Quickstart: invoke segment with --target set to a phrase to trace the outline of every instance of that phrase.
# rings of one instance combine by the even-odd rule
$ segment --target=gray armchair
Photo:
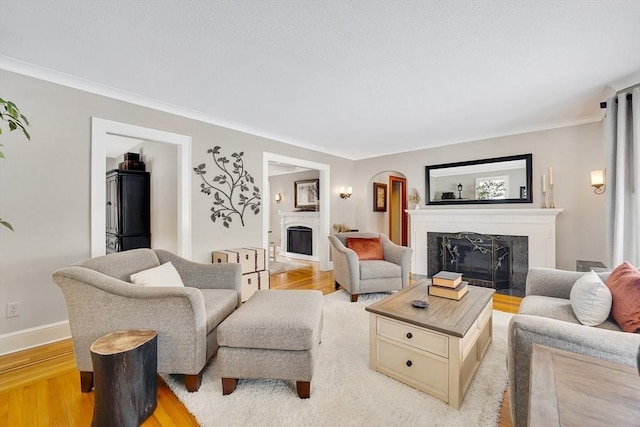
[[[618,325],[610,318],[600,325],[595,327],[582,325],[575,316],[569,298],[571,289],[576,280],[585,273],[543,268],[534,268],[529,271],[526,281],[526,297],[522,300],[518,314],[513,317],[509,325],[507,362],[509,378],[509,393],[511,405],[511,416],[515,427],[526,427],[528,422],[530,368],[532,349],[534,343],[577,353],[608,361],[630,366],[636,366],[636,357],[640,344],[640,335],[621,331]],[[600,273],[601,280],[606,281],[609,273]]]
[[[328,236],[330,243],[333,266],[333,272],[336,290],[341,286],[351,295],[351,301],[356,302],[359,294],[398,290],[409,285],[410,268],[412,249],[395,244],[385,234],[360,232],[352,232],[350,233],[340,233]],[[355,252],[347,247],[347,237],[373,238],[380,237],[383,246],[384,260],[360,260]]]
[[[185,387],[190,391],[198,391],[205,365],[217,350],[216,327],[240,305],[241,269],[239,264],[202,264],[191,262],[164,250],[137,249],[89,259],[75,266],[62,268],[53,273],[53,280],[62,290],[67,306],[77,368],[81,374],[81,388],[84,393],[93,388],[93,370],[89,346],[97,339],[108,333],[118,330],[137,329],[156,330],[158,335],[158,371],[164,373],[184,374]],[[129,275],[170,262],[174,265],[186,287],[142,287],[129,282]]]

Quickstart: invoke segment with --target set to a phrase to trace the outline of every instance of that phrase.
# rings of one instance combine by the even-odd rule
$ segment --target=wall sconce
[[[594,187],[594,194],[600,194],[604,193],[606,189],[605,180],[605,170],[595,170],[591,172],[591,186]]]
[[[275,200],[278,204],[282,201],[283,197],[281,193],[277,193],[275,196]]]
[[[345,191],[345,187],[341,186],[339,190],[340,194],[340,198],[344,199],[349,198],[352,194],[352,187],[347,187]]]

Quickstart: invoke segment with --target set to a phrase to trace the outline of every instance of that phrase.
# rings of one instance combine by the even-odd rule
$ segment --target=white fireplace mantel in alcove
[[[462,232],[473,232],[482,234],[524,236],[528,236],[529,268],[536,267],[556,268],[556,216],[561,213],[564,209],[518,208],[511,209],[422,209],[405,211],[410,215],[411,245],[413,249],[411,273],[426,275],[428,250],[427,232],[436,232],[453,233]]]
[[[303,211],[295,212],[287,212],[279,211],[281,230],[281,249],[279,253],[280,254],[287,257],[308,260],[317,261],[319,260],[318,249],[319,229],[320,221],[320,212],[314,212]],[[287,228],[294,226],[305,226],[312,229],[312,256],[287,251],[288,241]]]

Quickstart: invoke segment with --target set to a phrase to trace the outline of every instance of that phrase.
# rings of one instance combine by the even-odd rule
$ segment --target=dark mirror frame
[[[426,186],[425,197],[426,205],[446,205],[469,204],[496,204],[519,203],[532,203],[532,154],[526,154],[483,159],[479,160],[459,162],[443,164],[425,166],[425,180]],[[526,188],[527,190],[525,198],[498,199],[488,200],[460,200],[456,199],[444,200],[430,200],[430,171],[438,169],[442,169],[454,167],[466,166],[490,163],[495,163],[516,160],[525,160],[526,166]]]

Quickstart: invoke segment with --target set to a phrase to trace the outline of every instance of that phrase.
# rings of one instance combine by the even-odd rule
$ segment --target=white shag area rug
[[[507,383],[506,354],[507,325],[512,315],[494,310],[493,325],[493,340],[458,411],[438,399],[369,369],[368,344],[369,331],[368,314],[364,308],[387,294],[361,295],[357,303],[350,303],[348,294],[343,290],[324,296],[324,328],[309,399],[298,399],[294,381],[270,380],[240,380],[235,392],[223,397],[215,359],[205,372],[201,387],[197,393],[187,393],[180,376],[163,375],[165,381],[203,427],[214,426],[448,426],[496,426],[503,396]]]
[[[272,275],[294,270],[306,268],[310,268],[310,265],[298,262],[288,261],[269,261],[268,269],[270,275]]]

